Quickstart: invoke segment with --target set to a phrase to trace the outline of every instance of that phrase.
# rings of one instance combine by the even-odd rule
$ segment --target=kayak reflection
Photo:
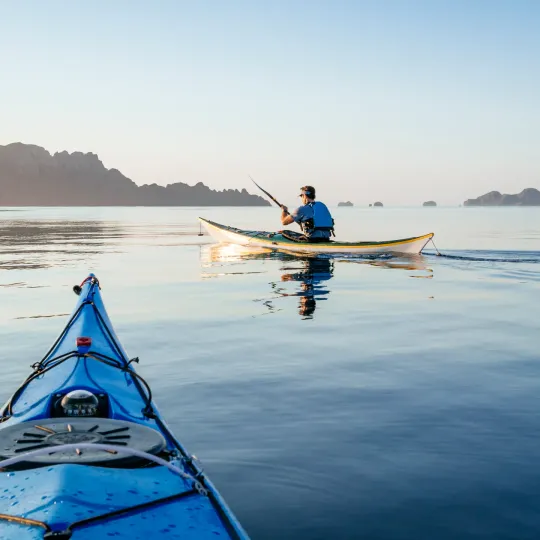
[[[234,267],[227,271],[223,266],[233,267],[237,264],[247,261],[258,261],[262,262],[275,261],[284,263],[279,269],[281,276],[279,280],[270,282],[271,289],[274,294],[272,298],[263,300],[263,304],[270,314],[280,310],[275,307],[273,301],[280,298],[293,297],[298,297],[297,311],[302,319],[312,319],[317,306],[317,300],[325,300],[330,291],[324,283],[333,277],[335,259],[322,255],[289,253],[280,251],[273,251],[262,248],[249,248],[241,246],[226,244],[202,245],[201,256],[203,267],[219,267],[219,273],[213,272],[204,273],[203,277],[214,277],[221,275],[264,273],[263,269],[252,268],[248,271],[238,271]]]
[[[275,313],[283,310],[288,302],[275,302],[281,298],[297,297],[296,311],[303,320],[313,319],[319,302],[327,299],[330,292],[327,282],[334,276],[335,265],[339,263],[355,264],[386,269],[397,269],[411,272],[410,277],[431,279],[434,271],[428,266],[426,258],[422,255],[394,256],[333,256],[322,254],[303,254],[228,244],[201,245],[201,260],[204,278],[235,275],[264,274],[268,273],[268,263],[274,262],[281,263],[278,270],[281,275],[278,280],[270,281],[273,296],[255,300],[267,308],[267,313]],[[244,269],[248,261],[257,261],[261,264],[249,264],[249,269]]]

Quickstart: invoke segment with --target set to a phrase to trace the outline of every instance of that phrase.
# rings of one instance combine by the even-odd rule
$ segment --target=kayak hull
[[[45,526],[55,533],[70,529],[68,536],[58,536],[77,540],[112,537],[121,539],[178,538],[186,539],[249,538],[235,516],[193,458],[171,432],[161,417],[144,380],[135,370],[113,329],[101,298],[99,282],[92,274],[83,284],[76,307],[65,329],[45,357],[34,365],[34,372],[6,404],[0,416],[0,467],[9,468],[0,472],[0,538],[36,539],[47,538]],[[85,417],[68,416],[62,406],[63,398],[73,391],[86,391],[97,397],[99,404],[96,414]]]
[[[198,218],[206,230],[217,242],[235,244],[245,246],[266,248],[276,250],[285,250],[290,252],[307,253],[341,253],[366,255],[391,253],[420,254],[435,233],[430,233],[422,236],[402,239],[378,242],[339,242],[333,241],[312,243],[292,241],[284,237],[279,233],[260,231],[249,231],[219,224],[203,218]]]

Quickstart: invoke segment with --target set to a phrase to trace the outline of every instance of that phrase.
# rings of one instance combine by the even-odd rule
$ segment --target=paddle
[[[275,198],[269,193],[256,183],[251,176],[248,175],[249,177],[256,186],[265,194],[278,206],[283,210],[286,207],[283,205]],[[290,215],[290,214],[287,209],[287,214]]]

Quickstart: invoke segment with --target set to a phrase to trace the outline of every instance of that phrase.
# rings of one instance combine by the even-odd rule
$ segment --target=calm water
[[[140,371],[152,385],[160,410],[181,440],[196,455],[253,538],[478,539],[537,539],[540,535],[540,209],[509,208],[336,209],[339,236],[344,239],[380,240],[433,232],[442,258],[429,249],[423,257],[307,258],[213,246],[208,236],[198,237],[197,215],[242,227],[276,229],[278,214],[275,209],[87,208],[0,209],[0,395],[6,399],[60,332],[76,300],[70,288],[93,270],[100,278],[108,311],[129,354],[141,357]]]

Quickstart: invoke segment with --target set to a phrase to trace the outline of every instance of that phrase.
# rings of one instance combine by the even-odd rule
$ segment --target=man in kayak
[[[315,242],[322,242],[329,241],[331,236],[334,232],[334,221],[329,210],[324,203],[315,200],[315,188],[312,186],[303,186],[300,195],[303,205],[289,213],[287,206],[282,206],[281,222],[284,226],[295,222],[299,224],[305,237],[304,241]]]

